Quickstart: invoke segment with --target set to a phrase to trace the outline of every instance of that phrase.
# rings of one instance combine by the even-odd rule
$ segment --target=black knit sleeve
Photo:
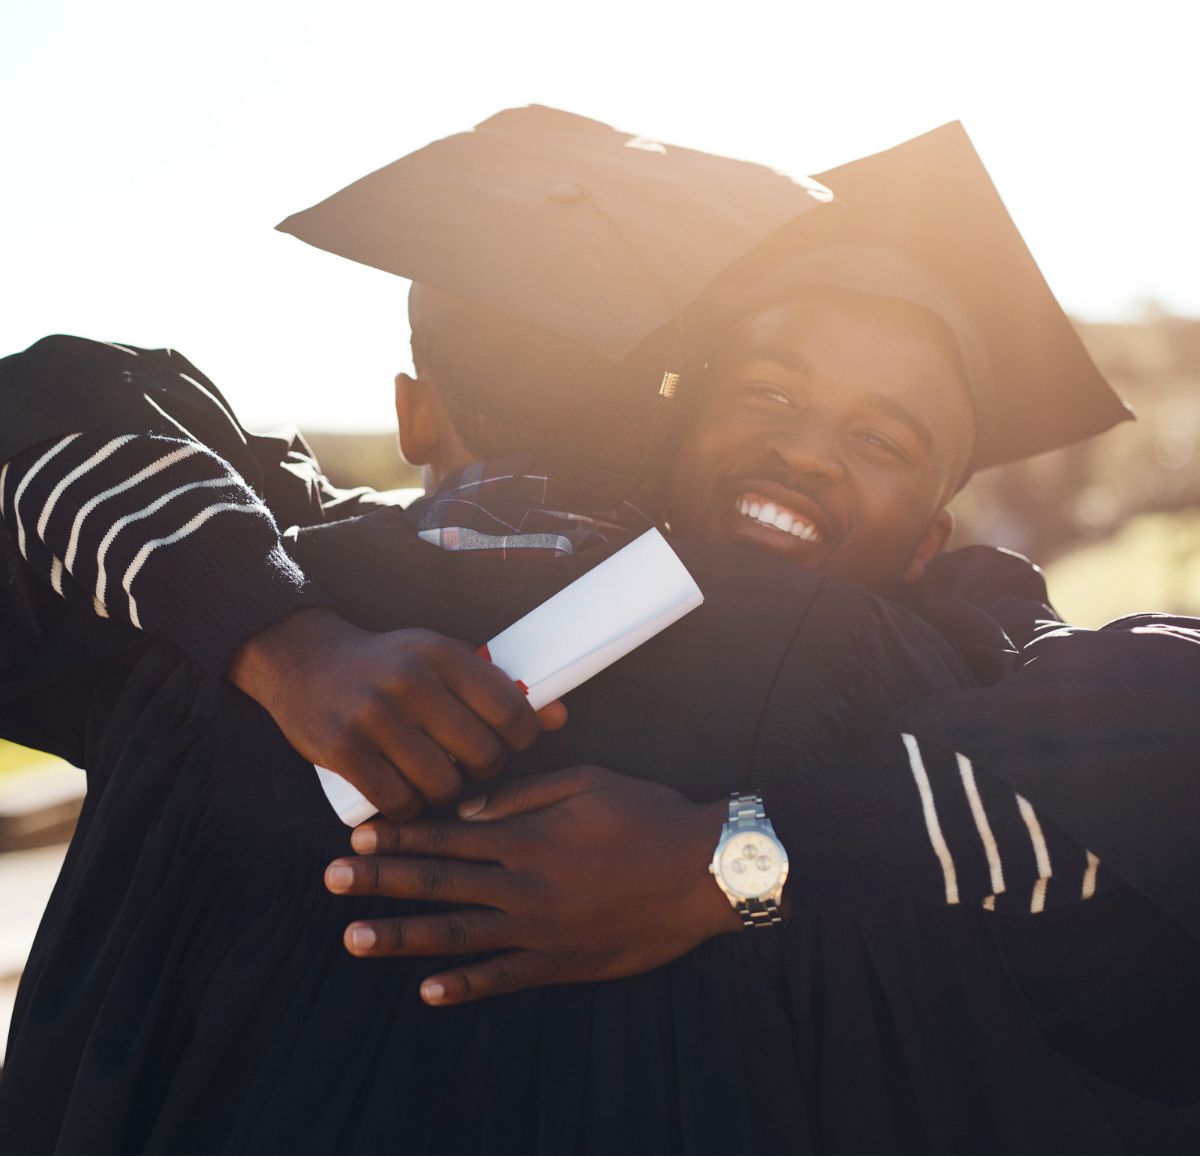
[[[329,485],[304,441],[293,433],[263,437],[245,430],[215,384],[179,353],[55,335],[0,361],[0,467],[4,468],[2,523],[24,561],[26,581],[40,581],[83,611],[131,625],[173,642],[218,674],[245,639],[297,608],[327,602],[285,551],[279,530],[349,515],[373,504],[371,491],[339,492]]]
[[[275,519],[263,501],[225,461],[198,443],[153,435],[74,433],[20,453],[0,469],[0,515],[22,558],[54,591],[82,608],[168,639],[219,675],[244,639],[295,609],[327,601],[285,552]]]
[[[82,431],[118,438],[128,435],[151,435],[191,443],[215,454],[272,512],[279,527],[303,526],[348,516],[387,501],[387,497],[366,489],[338,490],[322,475],[313,453],[294,430],[261,436],[245,429],[215,383],[175,349],[152,350],[61,335],[42,339],[26,350],[0,360],[0,465],[37,445],[50,446]]]

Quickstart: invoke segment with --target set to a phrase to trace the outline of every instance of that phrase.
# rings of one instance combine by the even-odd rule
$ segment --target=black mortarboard
[[[961,124],[955,121],[891,149],[830,170],[817,178],[831,188],[838,201],[832,212],[802,223],[800,229],[813,247],[854,247],[866,281],[858,287],[871,292],[870,277],[901,282],[905,263],[922,267],[924,276],[911,279],[912,292],[893,292],[945,314],[951,328],[960,334],[977,411],[976,469],[1052,450],[1099,433],[1133,416],[1102,376],[1040,272]],[[944,312],[934,302],[938,292],[954,301]],[[878,261],[862,260],[863,250],[885,250]],[[971,360],[984,361],[983,372],[972,372]],[[855,288],[853,271],[840,284]],[[804,270],[803,257],[793,267]],[[818,259],[830,264],[831,254]]]
[[[489,349],[480,351],[478,389],[492,392],[489,406],[529,416],[564,410],[574,422],[589,406],[608,420],[621,413],[634,424],[650,411],[666,371],[681,371],[680,318],[726,268],[762,244],[784,225],[830,198],[826,190],[762,166],[637,138],[590,119],[540,106],[504,110],[469,131],[435,142],[355,182],[277,226],[310,244],[472,302],[584,347],[610,365],[621,365],[654,334],[665,335],[655,371],[640,357],[638,374],[599,374],[571,384],[527,370],[518,383],[488,364]],[[596,397],[563,396],[569,390],[595,392]]]

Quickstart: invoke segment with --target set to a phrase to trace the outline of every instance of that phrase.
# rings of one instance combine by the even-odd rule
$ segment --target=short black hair
[[[581,502],[593,509],[606,508],[646,479],[646,462],[656,458],[661,432],[653,419],[661,417],[657,390],[661,376],[661,352],[652,341],[619,367],[583,344],[549,332],[492,308],[415,282],[408,300],[414,368],[435,386],[465,447],[483,459],[490,459],[523,452],[543,455]],[[647,386],[644,390],[630,389],[631,375]]]
[[[452,368],[439,365],[436,342],[425,339],[416,329],[411,340],[412,358],[417,375],[432,381],[463,445],[482,459],[494,459],[524,452],[538,452],[547,446],[546,432],[533,427],[512,415],[484,405],[469,387],[460,383]]]

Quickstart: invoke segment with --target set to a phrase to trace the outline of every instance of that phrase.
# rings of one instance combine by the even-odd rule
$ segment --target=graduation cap
[[[456,342],[462,376],[475,377],[473,404],[566,436],[582,422],[596,427],[643,426],[674,388],[688,353],[682,317],[729,265],[763,246],[780,227],[832,199],[817,183],[787,177],[767,167],[647,140],[590,119],[538,105],[502,111],[469,131],[436,141],[355,182],[313,207],[289,217],[277,227],[315,246],[405,278],[476,306],[471,343]],[[540,332],[579,347],[614,372],[581,373],[564,382],[561,355],[522,358],[522,339]],[[505,332],[504,318],[517,322]]]
[[[976,408],[977,439],[973,464],[978,469],[1052,450],[1097,434],[1133,416],[1101,374],[1039,270],[960,122],[952,122],[901,145],[819,174],[838,199],[834,211],[801,223],[806,245],[816,251],[791,263],[799,281],[813,281],[824,264],[830,282],[905,298],[941,314],[959,338]]]

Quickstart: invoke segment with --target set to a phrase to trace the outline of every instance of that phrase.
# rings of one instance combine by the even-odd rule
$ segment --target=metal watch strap
[[[736,828],[742,829],[763,822],[766,818],[763,800],[760,793],[746,794],[735,794],[730,795],[728,822]]]
[[[744,829],[755,829],[767,819],[761,793],[748,794],[734,794],[730,797],[728,824],[733,832]],[[770,896],[764,899],[740,899],[732,904],[746,927],[764,927],[782,924],[783,920],[776,900]]]
[[[765,900],[752,899],[746,900],[739,900],[735,905],[735,909],[741,918],[745,927],[766,927],[779,925],[783,923],[783,917],[775,900],[769,897]]]

